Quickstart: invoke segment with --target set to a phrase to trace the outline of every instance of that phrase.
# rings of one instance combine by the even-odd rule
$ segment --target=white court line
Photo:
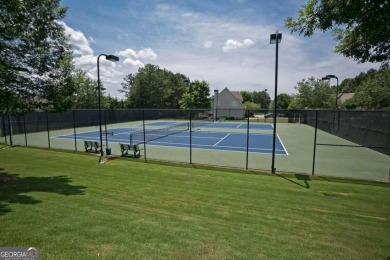
[[[186,147],[184,148],[188,148],[189,144],[187,144],[171,142],[158,141],[154,140],[149,143],[149,145],[162,146],[167,147],[182,148],[184,147],[170,146],[169,147],[169,144],[174,145],[182,145]],[[233,146],[219,146],[217,147],[224,148],[232,149],[234,150],[227,150],[230,151],[237,151],[235,149],[246,149],[246,146],[239,146],[241,147]],[[272,149],[264,148],[251,148],[248,150],[259,151],[272,151]],[[213,147],[211,145],[199,144],[193,144],[193,146],[196,146],[196,148],[193,149],[202,149],[197,147],[211,147]],[[275,151],[279,151],[283,152],[284,150],[279,149],[275,149]],[[214,149],[206,149],[209,150],[216,150]],[[164,144],[168,144],[168,145],[164,145]],[[266,154],[270,154],[272,153],[268,153]],[[283,154],[281,155],[285,155],[287,154]],[[241,150],[239,151],[242,152]]]
[[[129,134],[134,131],[130,130],[129,131],[117,133],[114,134],[116,135],[125,134]]]
[[[207,137],[197,136],[192,136],[192,139],[213,139],[220,140],[220,137],[209,137],[205,136]],[[174,138],[184,138],[188,139],[191,137],[188,135],[173,135]]]
[[[287,150],[284,145],[281,139],[278,134],[275,135],[278,137],[279,141],[281,144],[283,148],[286,153],[286,155],[289,155]]]
[[[214,146],[216,146],[217,145],[227,137],[231,134],[230,133],[226,135],[224,136],[226,137],[224,137],[218,141],[218,142],[213,145]]]
[[[243,124],[241,124],[243,123],[239,124],[236,128],[240,128]]]

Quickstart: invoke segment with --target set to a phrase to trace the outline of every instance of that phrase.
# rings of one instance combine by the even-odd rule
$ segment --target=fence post
[[[51,148],[50,141],[50,137],[49,122],[48,112],[46,109],[46,115],[47,127],[48,141],[48,146],[49,150]]]
[[[192,111],[190,108],[189,112],[189,116],[190,118],[189,123],[190,139],[190,164],[192,164]]]
[[[9,144],[7,142],[7,134],[6,130],[5,121],[4,114],[2,114],[2,129],[4,137],[5,143],[5,144]]]
[[[27,136],[26,125],[25,116],[23,113],[23,123],[25,138],[25,146],[29,145],[27,143]]]
[[[76,119],[75,112],[76,111],[72,110],[73,120],[74,134],[75,150],[77,153],[77,140],[76,125]]]
[[[105,132],[105,136],[106,152],[106,157],[109,157],[107,156],[108,154],[108,148],[109,150],[108,143],[107,127],[107,109],[105,109],[104,112],[104,122]]]
[[[250,132],[249,129],[250,125],[250,121],[249,118],[250,118],[249,114],[249,110],[246,110],[247,118],[247,144],[246,159],[246,170],[248,170],[249,166],[248,168],[249,152],[249,136]]]
[[[144,146],[144,161],[147,162],[146,144],[146,140],[145,125],[145,109],[143,109],[143,130]]]
[[[317,137],[318,115],[318,111],[316,111],[315,118],[315,130],[314,139],[313,156],[312,173],[312,175],[314,175],[315,169],[316,151]]]
[[[13,145],[12,134],[12,129],[10,116],[8,113],[8,124],[10,139],[10,143],[11,147]]]

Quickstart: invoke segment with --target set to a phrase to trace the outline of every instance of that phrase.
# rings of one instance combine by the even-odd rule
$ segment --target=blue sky
[[[68,13],[63,21],[73,47],[76,67],[85,70],[92,79],[97,78],[96,57],[102,53],[120,56],[120,61],[116,63],[101,61],[101,80],[111,96],[122,98],[122,94],[118,92],[124,77],[128,74],[137,72],[138,68],[150,63],[177,73],[185,74],[192,80],[204,80],[209,83],[211,92],[215,89],[221,90],[226,87],[232,90],[262,91],[266,88],[273,98],[274,93],[275,57],[275,45],[269,45],[269,35],[277,30],[284,35],[279,48],[279,64],[278,93],[296,93],[294,86],[301,80],[312,76],[320,78],[328,74],[335,74],[341,80],[354,76],[371,68],[378,68],[379,64],[359,64],[355,61],[334,53],[333,49],[336,44],[330,33],[319,32],[309,39],[291,32],[284,26],[284,20],[289,16],[296,17],[301,6],[305,4],[307,0],[280,0],[276,1],[254,0],[198,0],[190,1],[178,0],[172,1],[154,0],[111,1],[103,0],[62,0],[61,5],[68,7]]]

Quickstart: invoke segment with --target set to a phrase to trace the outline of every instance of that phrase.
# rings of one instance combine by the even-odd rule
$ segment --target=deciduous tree
[[[303,79],[300,83],[299,81],[295,87],[298,93],[294,95],[289,107],[291,109],[317,108],[330,108],[334,107],[335,91],[330,87],[329,83],[321,80],[318,80],[313,77],[307,79]]]
[[[260,92],[255,91],[253,92],[252,93],[252,102],[259,104],[261,109],[267,109],[271,101],[271,99],[269,95],[266,91],[258,91]]]
[[[350,1],[332,0],[308,0],[307,4],[303,6],[299,13],[298,18],[294,19],[290,17],[286,19],[285,24],[293,32],[297,32],[306,36],[311,36],[318,30],[323,31],[332,30],[335,38],[339,43],[335,48],[335,52],[362,62],[375,62],[388,63],[390,60],[390,21],[389,17],[390,11],[390,2],[385,0]]]
[[[243,103],[248,102],[252,102],[252,93],[248,91],[240,91],[241,96],[242,94],[243,99]]]
[[[189,82],[188,78],[181,74],[175,74],[165,69],[160,69],[157,65],[147,64],[145,67],[139,68],[137,73],[135,75],[131,74],[127,75],[122,84],[122,90],[127,98],[129,106],[133,108],[179,108],[179,101],[189,86]]]
[[[360,107],[369,109],[376,108],[374,109],[390,108],[390,72],[389,68],[385,67],[377,71],[371,69],[366,75],[362,81],[360,81],[358,85],[356,85],[353,98],[347,101],[342,105],[348,108]]]
[[[70,97],[73,91],[73,86],[71,82],[71,73],[73,66],[69,45],[63,27],[59,22],[66,15],[66,8],[60,6],[59,0],[43,0],[39,1],[31,0],[2,0],[0,6],[0,111],[8,113],[21,113],[36,108],[48,108],[58,110],[65,110],[71,106]]]
[[[73,108],[80,109],[91,109],[95,108],[95,110],[98,106],[97,99],[97,81],[92,80],[88,77],[84,71],[79,70],[78,69],[73,77],[73,80],[76,87],[76,90],[73,97],[74,97],[74,103]]]
[[[196,80],[190,84],[188,91],[184,94],[179,102],[181,108],[210,108],[211,104],[211,101],[209,97],[210,93],[210,91],[209,84],[205,81],[200,81]]]
[[[288,109],[290,104],[292,100],[292,97],[286,93],[282,93],[278,95],[277,100],[277,108],[280,109]]]

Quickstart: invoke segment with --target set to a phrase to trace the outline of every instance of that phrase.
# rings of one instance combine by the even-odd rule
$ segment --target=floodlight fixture
[[[338,94],[339,84],[339,80],[337,76],[333,75],[327,75],[324,77],[322,77],[322,80],[330,80],[332,78],[336,79],[337,82],[336,87],[336,92],[335,105],[335,109],[339,108],[338,107]]]
[[[282,33],[278,33],[278,32],[277,30],[275,34],[271,34],[270,37],[270,44],[276,44],[276,42],[281,43],[282,35]]]
[[[106,59],[110,61],[115,62],[119,61],[119,57],[118,57],[114,55],[106,55]]]

